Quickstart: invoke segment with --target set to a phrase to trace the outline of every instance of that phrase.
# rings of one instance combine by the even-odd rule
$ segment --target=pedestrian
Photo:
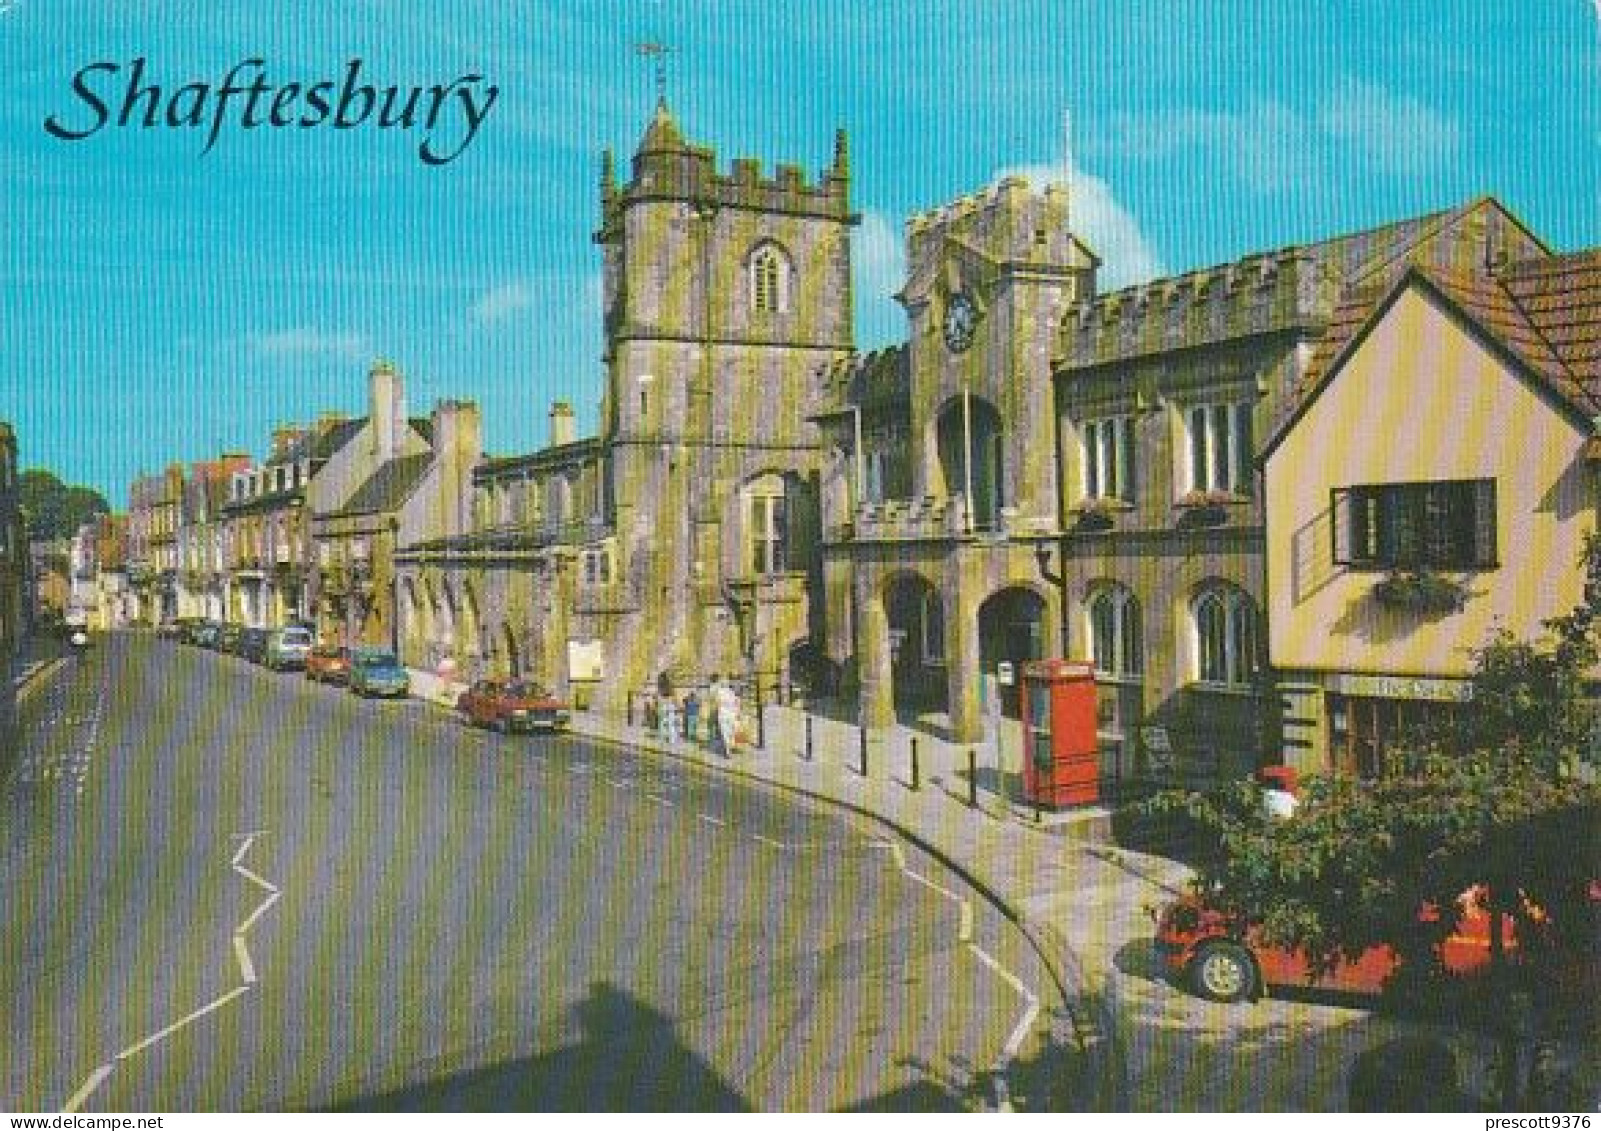
[[[660,740],[675,748],[679,740],[679,727],[680,723],[678,706],[676,700],[670,696],[661,700],[659,734]]]
[[[705,707],[710,740],[714,754],[725,757],[729,754],[719,717],[719,706],[721,702],[724,685],[721,675],[714,675],[708,690],[707,701]]]
[[[740,707],[737,693],[729,682],[720,682],[715,693],[716,728],[719,733],[719,738],[725,757],[731,758],[737,741]]]
[[[698,745],[699,741],[699,733],[700,699],[696,690],[692,687],[687,693],[684,703],[684,725],[685,735],[689,742]]]
[[[647,732],[656,730],[659,725],[659,709],[656,697],[647,692],[643,697],[642,714],[642,723]]]

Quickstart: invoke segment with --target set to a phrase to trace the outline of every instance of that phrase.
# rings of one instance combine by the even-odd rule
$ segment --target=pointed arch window
[[[1135,678],[1143,673],[1142,632],[1139,602],[1129,590],[1121,586],[1109,585],[1097,590],[1090,596],[1087,606],[1090,645],[1095,668],[1099,675],[1116,678]]]
[[[750,302],[753,311],[760,314],[780,314],[788,312],[790,303],[790,266],[788,258],[780,248],[772,244],[763,244],[751,254],[748,267]]]
[[[1219,585],[1206,587],[1195,598],[1191,606],[1196,680],[1201,683],[1234,687],[1248,686],[1255,674],[1257,665],[1257,614],[1254,602],[1244,593],[1231,587]]]

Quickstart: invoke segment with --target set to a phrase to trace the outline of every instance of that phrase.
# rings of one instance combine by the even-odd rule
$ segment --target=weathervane
[[[665,106],[666,100],[665,95],[667,78],[666,71],[666,56],[672,52],[672,47],[659,41],[647,41],[636,44],[636,54],[654,58],[655,82],[659,103]]]

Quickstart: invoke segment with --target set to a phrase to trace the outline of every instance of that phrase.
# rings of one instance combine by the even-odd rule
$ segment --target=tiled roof
[[[380,466],[336,513],[346,515],[384,513],[398,509],[411,494],[426,472],[433,458],[432,453],[422,453],[390,460]]]
[[[1415,265],[1390,286],[1355,290],[1338,306],[1264,453],[1272,450],[1309,403],[1322,391],[1364,334],[1405,288],[1420,283],[1429,287],[1493,342],[1512,355],[1542,384],[1584,418],[1601,414],[1601,247],[1566,255],[1520,261],[1496,273],[1455,271]]]

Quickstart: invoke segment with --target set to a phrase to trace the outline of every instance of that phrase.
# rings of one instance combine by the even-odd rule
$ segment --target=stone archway
[[[954,397],[940,410],[936,425],[939,466],[947,496],[961,495],[967,498],[970,520],[975,529],[993,529],[999,524],[1001,509],[1004,505],[1004,427],[999,413],[991,403],[979,397]]]
[[[995,674],[1002,661],[1012,664],[1014,679],[1012,685],[1001,689],[1002,708],[1008,718],[1018,718],[1018,676],[1023,663],[1046,656],[1046,601],[1036,591],[1023,586],[1013,586],[997,590],[980,605],[978,612],[980,671],[987,676]]]
[[[940,590],[918,573],[901,573],[888,580],[883,591],[889,630],[893,702],[898,710],[923,711],[943,711],[947,709],[947,666],[945,652],[946,637],[944,604]]]

